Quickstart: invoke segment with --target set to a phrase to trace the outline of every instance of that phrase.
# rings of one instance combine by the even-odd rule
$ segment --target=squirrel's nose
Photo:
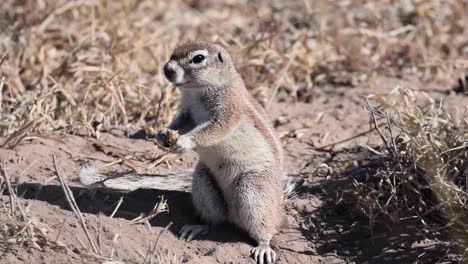
[[[174,79],[176,72],[173,68],[166,64],[164,67],[164,74],[167,79],[172,82],[174,81]]]

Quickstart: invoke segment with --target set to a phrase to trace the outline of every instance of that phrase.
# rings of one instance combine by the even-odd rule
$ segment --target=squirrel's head
[[[214,87],[220,87],[232,85],[233,79],[233,73],[236,73],[233,63],[229,54],[224,48],[216,44],[208,42],[188,42],[177,47],[174,51],[168,62],[164,65],[164,73],[167,79],[180,88],[185,89],[208,89]]]

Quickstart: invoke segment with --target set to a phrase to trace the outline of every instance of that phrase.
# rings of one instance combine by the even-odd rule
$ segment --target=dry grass
[[[399,75],[408,74],[426,78],[445,78],[468,68],[468,41],[467,22],[468,4],[463,1],[387,1],[272,1],[228,1],[224,3],[206,0],[195,1],[63,1],[6,0],[1,2],[0,15],[0,88],[2,92],[0,112],[0,146],[12,147],[33,131],[61,129],[74,131],[83,126],[90,135],[96,135],[99,130],[107,130],[116,126],[127,129],[146,127],[151,133],[157,115],[166,124],[175,110],[178,93],[173,87],[168,87],[160,110],[157,106],[165,85],[161,69],[171,50],[182,41],[197,39],[218,41],[232,50],[249,89],[266,105],[278,92],[285,91],[295,97],[321,83],[352,85],[379,74]]]
[[[437,102],[424,94],[397,87],[392,93],[369,95],[369,107],[372,122],[384,145],[380,147],[363,146],[369,149],[369,156],[360,163],[367,168],[367,172],[346,171],[356,180],[349,186],[343,186],[345,190],[341,202],[352,204],[353,212],[369,220],[371,230],[379,222],[390,226],[410,221],[418,224],[428,232],[444,232],[453,238],[454,245],[460,248],[462,252],[468,250],[468,188],[467,184],[468,174],[468,116],[466,112],[459,116],[455,116],[444,110],[442,102]]]

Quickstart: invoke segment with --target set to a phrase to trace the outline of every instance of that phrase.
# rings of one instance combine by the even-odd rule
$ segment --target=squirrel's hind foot
[[[276,259],[276,252],[268,245],[260,245],[258,246],[253,248],[251,251],[252,256],[257,264],[270,264],[275,263]]]
[[[196,236],[201,235],[207,235],[209,231],[209,226],[207,225],[184,225],[181,229],[179,233],[179,239],[189,241],[193,240]]]

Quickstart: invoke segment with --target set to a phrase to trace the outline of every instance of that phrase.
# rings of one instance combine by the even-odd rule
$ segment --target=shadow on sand
[[[353,209],[350,204],[337,203],[337,195],[347,186],[351,186],[353,180],[375,173],[375,161],[369,160],[360,163],[359,167],[345,172],[337,177],[332,177],[328,179],[323,179],[311,185],[301,187],[298,191],[298,195],[311,194],[325,201],[321,206],[310,215],[301,229],[304,236],[317,246],[317,255],[335,255],[351,263],[459,263],[459,257],[451,246],[446,236],[428,229],[420,222],[413,219],[402,221],[397,225],[390,225],[376,222],[371,230],[369,220],[349,214]],[[342,165],[347,162],[362,158],[363,149],[355,148],[337,152],[328,160],[328,164]]]
[[[123,197],[123,201],[117,212],[115,213],[114,218],[123,218],[128,220],[132,220],[142,214],[146,214],[152,210],[156,203],[160,201],[160,197],[167,199],[169,212],[164,212],[154,217],[150,222],[151,225],[164,228],[171,223],[174,223],[168,230],[177,236],[180,229],[184,224],[201,224],[200,220],[195,216],[195,212],[192,206],[190,193],[177,191],[167,191],[151,189],[140,189],[129,192],[122,192],[105,189],[98,189],[92,192],[83,187],[73,187],[69,186],[82,213],[93,214],[102,214],[107,216],[111,215],[121,197]],[[44,201],[52,205],[58,206],[62,209],[72,211],[60,185],[43,185],[27,183],[23,183],[16,186],[17,192],[21,198]],[[212,227],[209,235],[197,237],[197,240],[207,240],[219,242],[237,242],[242,241],[252,244],[247,234],[238,229],[232,225],[226,223]]]

